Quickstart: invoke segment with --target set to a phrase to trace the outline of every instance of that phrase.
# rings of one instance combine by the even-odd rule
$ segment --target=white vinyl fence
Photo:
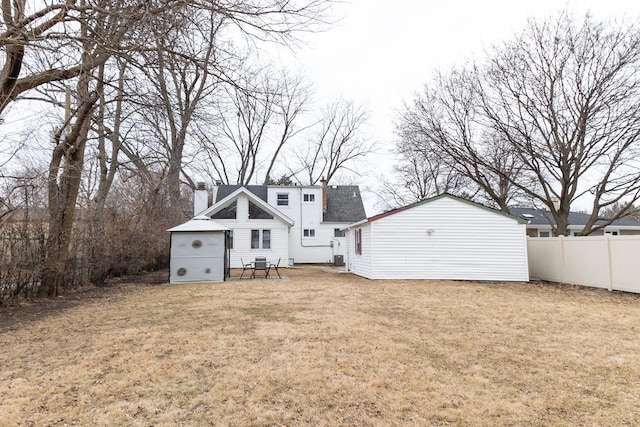
[[[528,238],[528,257],[530,278],[556,282],[567,283],[614,290],[640,293],[640,236],[615,236],[605,235],[599,236],[540,238]]]

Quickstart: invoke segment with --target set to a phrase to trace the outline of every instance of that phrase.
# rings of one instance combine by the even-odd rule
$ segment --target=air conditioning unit
[[[344,262],[344,255],[334,255],[334,266],[339,267],[341,267],[345,265]]]

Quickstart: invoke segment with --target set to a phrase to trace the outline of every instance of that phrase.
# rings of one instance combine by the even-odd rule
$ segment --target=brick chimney
[[[208,208],[208,192],[205,186],[205,182],[198,182],[196,188],[194,192],[194,216],[198,215],[201,212]]]
[[[326,213],[327,209],[327,188],[328,182],[325,178],[324,176],[320,181],[322,184],[322,205],[323,213]]]

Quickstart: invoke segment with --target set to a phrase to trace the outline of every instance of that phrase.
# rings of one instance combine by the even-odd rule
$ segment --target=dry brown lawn
[[[53,300],[44,300],[0,312],[0,425],[83,425],[184,426],[403,425],[437,426],[456,425],[640,425],[640,296],[567,286],[514,283],[483,283],[443,281],[370,281],[352,275],[331,273],[316,267],[283,270],[290,280],[263,280],[181,285],[115,283],[105,288],[91,288]]]

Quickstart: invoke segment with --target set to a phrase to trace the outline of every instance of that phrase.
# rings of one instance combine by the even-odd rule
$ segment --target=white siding
[[[348,255],[349,269],[357,274],[367,278],[374,279],[373,266],[373,256],[372,231],[371,224],[365,224],[349,231],[348,234],[349,238],[347,243],[348,247]],[[355,249],[355,232],[356,228],[362,230],[362,254],[356,254]]]
[[[242,260],[246,263],[253,261],[256,256],[265,256],[269,262],[275,263],[281,258],[281,265],[286,265],[286,261],[289,256],[288,251],[288,226],[279,219],[248,219],[248,198],[243,194],[238,196],[237,205],[237,215],[235,220],[223,219],[216,219],[217,223],[229,228],[233,231],[233,248],[230,252],[230,264],[231,268],[242,268]],[[251,230],[255,229],[260,230],[271,229],[271,249],[251,249]]]
[[[354,256],[353,271],[365,277],[380,279],[393,279],[397,278],[422,279],[505,280],[528,281],[525,225],[498,213],[449,197],[442,197],[379,219],[363,226],[363,256]],[[368,266],[368,256],[371,261]]]
[[[346,255],[344,238],[334,238],[334,228],[340,228],[348,224],[323,223],[322,198],[322,188],[315,186],[299,186],[297,187],[268,187],[268,203],[275,207],[294,221],[289,233],[289,257],[294,259],[296,263],[332,263],[335,255]],[[277,206],[277,197],[278,193],[288,193],[289,206]],[[310,239],[303,236],[304,229],[315,229],[315,237]],[[314,202],[304,202],[303,194],[312,194],[316,197]]]

